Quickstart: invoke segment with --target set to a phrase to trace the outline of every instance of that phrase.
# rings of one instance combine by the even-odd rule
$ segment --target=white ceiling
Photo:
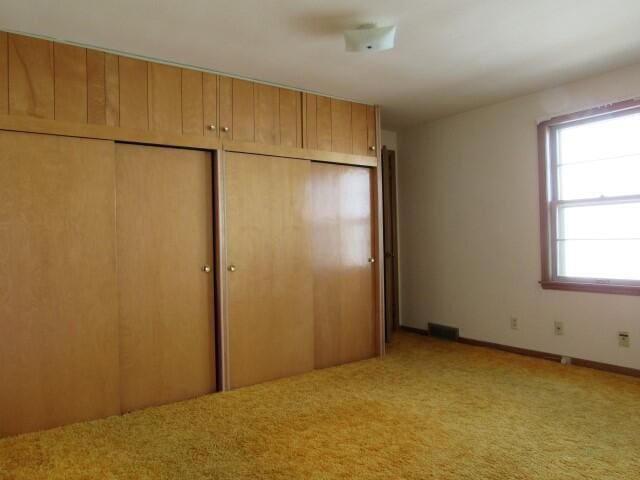
[[[384,127],[396,129],[640,61],[640,0],[191,0],[0,0],[0,28],[35,34],[187,64],[360,101],[381,104]],[[341,31],[366,22],[398,25],[397,48],[387,52],[357,54],[345,52]]]

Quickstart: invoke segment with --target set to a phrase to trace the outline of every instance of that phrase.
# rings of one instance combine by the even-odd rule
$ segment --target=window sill
[[[539,282],[543,289],[598,293],[603,293],[625,295],[632,295],[636,296],[640,295],[640,285],[603,284],[570,282],[557,280],[555,281],[543,281]]]

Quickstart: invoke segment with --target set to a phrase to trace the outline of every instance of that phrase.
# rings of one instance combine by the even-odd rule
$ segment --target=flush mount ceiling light
[[[374,24],[365,24],[356,29],[344,31],[346,52],[376,51],[382,51],[394,48],[395,40],[396,26],[378,27]]]

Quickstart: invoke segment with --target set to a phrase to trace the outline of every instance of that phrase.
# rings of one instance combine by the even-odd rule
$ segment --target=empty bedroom
[[[0,5],[0,480],[395,479],[418,480],[638,480],[640,475],[640,2],[633,0],[108,0],[1,0]]]

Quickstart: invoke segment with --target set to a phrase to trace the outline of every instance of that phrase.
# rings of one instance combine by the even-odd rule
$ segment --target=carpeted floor
[[[398,334],[385,359],[374,359],[243,389],[116,417],[0,440],[0,479],[318,479],[560,479],[635,480],[640,478],[640,380],[505,353],[408,334]]]

